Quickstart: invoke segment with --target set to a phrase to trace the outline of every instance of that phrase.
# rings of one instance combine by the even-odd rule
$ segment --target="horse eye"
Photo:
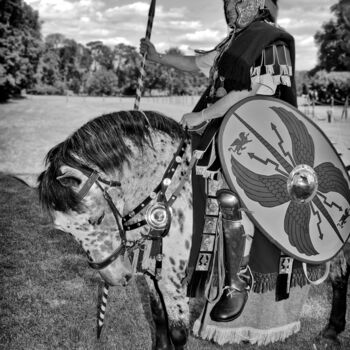
[[[72,176],[67,176],[69,177],[64,177],[58,178],[59,182],[65,187],[77,187],[81,184],[81,180],[77,178]]]

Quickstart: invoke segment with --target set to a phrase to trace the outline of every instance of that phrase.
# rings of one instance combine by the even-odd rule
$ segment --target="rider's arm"
[[[140,53],[142,54],[147,53],[147,59],[156,63],[160,63],[160,64],[176,68],[177,69],[188,72],[198,72],[199,69],[196,63],[196,56],[186,56],[171,54],[161,54],[157,52],[153,44],[149,40],[145,39],[141,39],[140,46]]]
[[[183,71],[190,72],[195,72],[199,71],[195,61],[195,56],[184,56],[169,54],[157,54],[152,60],[157,63],[175,68]]]
[[[234,104],[247,97],[256,95],[258,90],[263,86],[259,83],[254,82],[252,85],[251,90],[232,91],[213,104],[199,112],[193,112],[185,114],[182,118],[181,123],[183,126],[187,126],[190,129],[206,121],[224,116],[226,113]]]
[[[213,119],[221,117],[236,103],[246,97],[255,95],[257,87],[253,85],[252,90],[232,91],[213,104],[199,112],[193,112],[185,114],[182,118],[181,123],[184,127],[186,126],[190,129],[204,122]]]
[[[239,101],[245,98],[250,96],[254,96],[256,93],[257,86],[253,86],[251,90],[232,91],[230,92],[219,100],[202,111],[204,112],[201,113],[204,121],[213,119],[221,117],[227,112],[229,108]]]

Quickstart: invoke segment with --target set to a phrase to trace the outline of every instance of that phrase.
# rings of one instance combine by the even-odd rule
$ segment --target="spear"
[[[143,57],[140,70],[140,75],[138,81],[138,87],[136,92],[136,96],[134,106],[134,110],[139,110],[140,101],[143,89],[143,79],[146,74],[145,72],[146,56],[146,51],[143,55]],[[150,6],[148,16],[148,20],[147,24],[146,35],[145,34],[146,39],[150,39],[152,30],[154,16],[155,14],[155,10],[156,0],[152,0]]]
[[[97,339],[99,339],[101,335],[102,329],[104,324],[104,320],[107,302],[109,289],[109,285],[106,283],[104,283],[102,294],[101,301],[99,308],[99,312],[97,326]]]
[[[107,303],[109,289],[109,285],[106,283],[104,283],[101,301],[100,305],[97,326],[97,338],[99,339],[101,335],[102,329],[104,324],[104,320]],[[134,110],[139,110],[139,108],[143,87],[143,78],[145,75],[146,51],[143,56],[142,62],[140,70],[140,75],[138,81],[138,87],[136,93],[136,97],[134,105]],[[156,0],[151,0],[151,2],[148,15],[148,19],[145,38],[150,39],[152,30],[153,22],[155,11]]]

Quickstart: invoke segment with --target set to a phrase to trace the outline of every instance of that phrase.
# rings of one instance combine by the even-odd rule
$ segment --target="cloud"
[[[134,16],[134,17],[147,14],[149,6],[147,3],[139,2],[137,2],[132,4],[123,6],[116,6],[112,8],[107,9],[104,14],[107,18],[111,18],[115,19],[117,17]]]
[[[105,44],[112,45],[122,42],[126,44],[138,47],[140,38],[145,35],[149,5],[149,0],[24,0],[39,12],[40,17],[44,22],[42,28],[43,35],[59,32],[67,37],[83,43],[93,40],[102,40]],[[226,25],[223,14],[222,0],[198,0],[194,1],[182,0],[163,0],[157,2],[156,13],[154,20],[152,38],[158,49],[163,51],[171,47],[178,47],[186,53],[193,53],[193,48],[209,49],[215,46],[226,34]],[[317,30],[321,29],[322,24],[332,18],[330,7],[338,0],[279,0],[279,24],[292,34],[296,38],[297,69],[310,69],[315,66],[317,58],[317,50],[313,38]]]
[[[314,36],[317,31],[321,29],[323,23],[327,22],[332,18],[333,18],[329,8],[338,1],[336,0],[312,0],[307,1],[301,0],[279,0],[279,7],[278,24],[284,28],[294,36],[296,47],[296,70],[308,70],[314,68],[317,62],[317,48],[314,41]]]
[[[201,42],[206,41],[217,40],[218,38],[218,31],[214,31],[210,29],[204,29],[206,30],[197,31],[193,33],[186,34],[180,37],[177,37],[181,40],[186,40],[194,42]]]

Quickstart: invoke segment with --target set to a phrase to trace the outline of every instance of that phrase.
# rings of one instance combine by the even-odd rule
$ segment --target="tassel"
[[[265,65],[266,73],[267,74],[273,75],[274,73],[274,65],[272,64],[270,65]]]
[[[256,66],[258,67],[252,67],[251,70],[251,77],[253,77],[258,76],[258,78],[261,74],[261,66]]]
[[[97,332],[97,339],[100,339],[101,334],[104,323],[104,320],[107,303],[108,298],[109,286],[106,282],[103,287],[102,297],[101,300],[99,313],[98,317]]]
[[[289,70],[287,65],[280,65],[280,74],[283,75],[287,75],[289,74]]]

